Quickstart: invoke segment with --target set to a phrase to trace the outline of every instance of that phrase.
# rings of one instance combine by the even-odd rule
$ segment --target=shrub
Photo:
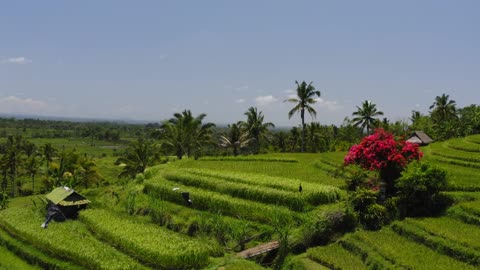
[[[360,220],[365,227],[366,229],[375,230],[379,229],[384,225],[385,225],[387,217],[387,212],[386,208],[382,205],[376,203],[371,205],[360,215]]]
[[[347,190],[351,191],[355,191],[357,188],[366,187],[367,185],[367,181],[368,173],[360,167],[358,166],[351,166],[353,167],[349,172],[346,177],[346,182]]]
[[[386,194],[391,195],[395,193],[394,184],[404,167],[413,160],[419,160],[423,155],[417,144],[412,144],[403,140],[395,140],[393,134],[385,132],[383,129],[377,129],[374,134],[363,138],[360,144],[352,146],[344,160],[344,165],[355,164],[365,169],[379,172],[381,180],[386,183]]]
[[[360,189],[355,192],[351,195],[350,202],[354,210],[358,215],[359,221],[366,229],[370,229],[374,230],[378,229],[387,222],[387,209],[383,206],[377,203],[379,194],[380,192],[366,189]]]
[[[432,166],[428,163],[423,163],[417,162],[408,167],[396,184],[399,193],[401,206],[403,207],[407,216],[415,216],[428,214],[431,212],[442,212],[449,203],[449,199],[439,195],[439,192],[446,189],[448,185],[446,177],[446,171],[436,166]]]

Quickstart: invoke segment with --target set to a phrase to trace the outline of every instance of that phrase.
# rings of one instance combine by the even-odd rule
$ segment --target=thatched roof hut
[[[430,144],[432,141],[433,143],[433,139],[431,139],[425,132],[421,131],[415,131],[406,141],[408,142],[417,144],[422,146]]]

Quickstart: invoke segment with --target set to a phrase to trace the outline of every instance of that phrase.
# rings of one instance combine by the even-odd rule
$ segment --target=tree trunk
[[[181,148],[177,148],[176,154],[177,158],[177,159],[181,160],[183,155],[183,152]]]
[[[306,128],[304,120],[304,110],[302,107],[301,114],[302,126],[302,130],[301,147],[301,152],[303,153],[305,150],[305,142],[306,132]]]

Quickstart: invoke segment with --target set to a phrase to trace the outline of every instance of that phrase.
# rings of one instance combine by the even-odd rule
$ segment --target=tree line
[[[80,186],[86,188],[99,185],[103,179],[97,169],[96,163],[91,157],[86,154],[82,154],[74,150],[60,150],[47,143],[39,147],[18,134],[14,136],[8,136],[5,142],[0,143],[0,162],[1,184],[0,191],[13,197],[18,194],[25,195],[30,195],[38,192],[42,193],[55,187],[64,185],[74,188]],[[24,181],[20,181],[19,178],[30,178],[28,187],[24,187]],[[35,180],[40,176],[41,186]]]

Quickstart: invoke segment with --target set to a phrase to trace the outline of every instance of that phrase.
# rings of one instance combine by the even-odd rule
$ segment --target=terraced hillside
[[[306,254],[296,258],[298,268],[309,269],[309,264],[302,264],[301,260],[308,259],[322,266],[334,269],[476,269],[480,266],[480,195],[478,191],[480,187],[480,135],[434,143],[422,149],[425,153],[425,159],[447,170],[451,184],[448,192],[457,202],[443,217],[427,218],[408,218],[402,221],[398,221],[379,231],[370,232],[360,231],[346,235],[334,244],[309,249]]]
[[[346,193],[343,189],[344,183],[339,168],[346,153],[325,153],[321,154],[275,154],[236,158],[213,158],[177,161],[152,168],[138,181],[125,186],[111,186],[83,191],[93,202],[91,209],[81,213],[78,220],[61,223],[53,222],[47,230],[39,229],[44,217],[40,201],[32,196],[14,199],[9,208],[0,212],[0,250],[2,257],[0,268],[10,269],[14,266],[23,269],[150,269],[262,269],[259,264],[236,257],[234,253],[278,238],[277,230],[283,218],[292,219],[292,241],[308,220],[321,214],[325,209],[342,209]],[[480,158],[480,135],[436,143],[423,148],[425,159],[446,169],[451,183],[446,192],[457,201],[444,216],[432,218],[411,218],[395,222],[379,231],[358,231],[345,235],[333,244],[309,248],[306,253],[296,255],[287,260],[286,269],[476,269],[480,266]],[[188,192],[188,198],[183,196],[181,192]]]
[[[231,255],[243,249],[276,239],[273,227],[278,226],[279,218],[287,217],[298,226],[302,225],[307,216],[318,212],[323,207],[335,207],[345,193],[338,188],[318,183],[314,179],[277,177],[248,172],[230,172],[223,170],[187,168],[192,161],[181,161],[153,168],[145,175],[145,184],[94,189],[84,192],[94,203],[91,209],[81,213],[78,220],[61,223],[53,222],[46,231],[39,227],[44,217],[40,200],[34,197],[26,197],[13,200],[10,208],[0,212],[0,241],[12,259],[47,268],[70,269],[145,269],[149,268],[172,269],[194,269],[223,267],[227,269],[255,269],[261,266]],[[259,158],[244,158],[236,162],[258,170],[266,164],[273,166],[301,163],[294,157],[267,156]],[[299,166],[324,175],[328,182],[331,177],[308,164]],[[200,164],[227,163],[231,161],[208,160],[196,162]],[[191,204],[187,203],[181,192],[189,192]],[[131,207],[130,216],[124,212],[131,202]],[[111,194],[117,194],[117,200]],[[301,184],[302,192],[298,191]]]

